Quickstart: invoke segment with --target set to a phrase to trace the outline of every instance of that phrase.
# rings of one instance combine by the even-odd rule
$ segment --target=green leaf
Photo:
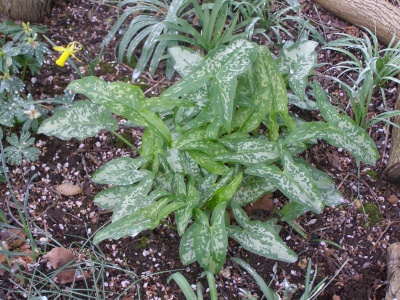
[[[175,215],[176,219],[178,234],[181,235],[185,232],[186,227],[188,226],[189,222],[192,218],[192,212],[199,202],[199,194],[194,185],[194,177],[191,177],[187,185],[187,193],[185,190],[183,196],[184,206],[180,209],[175,211]]]
[[[37,132],[51,136],[55,136],[61,139],[66,140],[74,138],[81,140],[86,138],[95,136],[100,130],[118,130],[118,123],[107,109],[100,105],[94,104],[88,101],[80,101],[75,103],[67,110],[60,111],[56,113],[51,117],[45,120],[39,128]]]
[[[206,134],[206,130],[202,128],[198,128],[190,131],[186,133],[178,139],[174,140],[172,147],[183,150],[194,150],[201,151],[211,156],[227,152],[225,146],[217,142],[207,139]]]
[[[279,300],[281,299],[278,294],[265,283],[265,282],[252,267],[241,259],[236,257],[232,257],[231,260],[245,269],[247,273],[248,273],[254,278],[267,300]]]
[[[200,64],[203,58],[199,53],[195,51],[190,48],[179,46],[175,46],[168,49],[168,51],[172,58],[174,63],[174,69],[178,72],[181,77],[188,75],[192,70]]]
[[[95,183],[104,184],[129,185],[133,183],[137,182],[148,176],[152,175],[152,172],[145,170],[138,170],[141,166],[149,161],[149,157],[145,157],[134,159],[127,157],[122,157],[113,160],[104,165],[100,169],[93,173],[92,178]]]
[[[196,261],[196,258],[194,248],[194,233],[196,225],[194,222],[193,224],[189,226],[182,236],[181,239],[179,249],[179,254],[181,261],[183,265],[187,265],[192,263]]]
[[[114,209],[116,205],[121,199],[121,195],[125,193],[132,187],[129,185],[119,185],[100,191],[94,198],[94,200],[95,204],[106,210],[110,209]]]
[[[249,132],[257,128],[261,122],[266,116],[268,114],[270,137],[271,141],[276,141],[277,139],[279,127],[276,115],[277,113],[284,122],[290,131],[291,131],[296,127],[288,114],[288,100],[286,88],[283,78],[273,57],[267,47],[263,46],[258,46],[257,51],[257,59],[254,64],[254,71],[248,73],[251,74],[250,81],[251,79],[250,88],[252,92],[250,96],[256,109],[251,109],[254,113],[249,113],[250,109],[248,108],[238,112],[239,118],[241,114],[247,115],[247,119],[243,124],[239,130],[242,132]]]
[[[187,151],[193,160],[199,165],[208,171],[208,172],[216,174],[221,175],[225,174],[228,170],[229,168],[222,163],[220,162],[216,162],[212,161],[213,157],[204,152],[193,150],[189,150]]]
[[[154,203],[143,209],[139,210],[132,214],[126,215],[97,232],[93,240],[94,244],[97,244],[106,239],[117,239],[126,236],[135,236],[144,230],[153,229],[161,222],[157,215],[159,211],[171,201],[168,197],[166,197]]]
[[[186,300],[201,300],[197,298],[191,286],[187,280],[181,273],[177,272],[175,273],[174,273],[168,277],[167,282],[168,284],[171,280],[175,280],[181,290],[186,298]]]
[[[195,104],[189,101],[181,99],[168,98],[162,97],[151,97],[153,98],[149,98],[143,103],[143,107],[149,109],[149,110],[154,112],[158,112],[166,110],[170,110],[176,107],[191,107],[195,106]]]
[[[176,84],[163,93],[163,96],[176,98],[197,90],[211,80],[211,92],[213,104],[213,109],[222,121],[226,130],[229,132],[230,130],[234,106],[234,98],[236,87],[236,77],[246,71],[254,60],[256,55],[256,49],[254,44],[242,39],[234,40],[229,46],[221,46],[211,51],[195,69],[188,75],[181,80]]]
[[[213,212],[211,219],[211,227],[206,216],[201,210],[195,208],[195,218],[194,245],[194,250],[196,259],[205,270],[215,274],[219,272],[225,262],[227,246],[227,235],[224,218],[224,212],[226,207],[226,203],[218,204]]]
[[[38,157],[40,152],[40,150],[31,146],[34,144],[35,139],[32,137],[30,137],[30,133],[22,130],[20,138],[14,133],[10,136],[5,138],[10,145],[4,149],[4,154],[7,161],[8,162],[13,165],[17,165],[21,164],[23,159],[29,162],[32,162],[39,158]]]
[[[318,122],[309,122],[304,124],[299,127],[286,138],[284,142],[286,145],[317,138],[323,139],[335,146],[344,148],[352,154],[358,161],[362,161],[371,165],[375,165],[376,160],[380,158],[374,142],[361,127],[357,126],[353,120],[347,116],[338,114],[335,108],[330,104],[324,91],[317,82],[314,82],[314,92],[321,114],[328,123]]]
[[[232,198],[231,202],[233,202],[240,206],[244,206],[250,203],[253,203],[264,195],[269,193],[273,193],[277,188],[267,178],[255,176],[251,176],[247,174],[245,174],[241,183],[239,187],[236,192]]]
[[[284,171],[273,165],[259,165],[248,168],[245,172],[252,175],[264,177],[271,181],[280,191],[292,201],[294,201],[303,205],[309,209],[317,213],[322,213],[323,207],[322,196],[313,179],[311,174],[303,165],[295,163],[291,157],[290,153],[284,149],[282,150],[281,161],[284,168]]]
[[[116,204],[114,209],[112,218],[112,222],[114,222],[126,215],[132,214],[141,209],[148,207],[152,203],[158,199],[167,196],[169,193],[163,190],[154,190],[148,195],[152,188],[154,177],[148,176],[135,185],[130,187],[130,189],[125,191],[125,193],[120,195],[120,200]]]
[[[210,200],[206,202],[206,207],[210,209],[214,209],[217,205],[229,202],[237,190],[241,182],[243,177],[242,173],[239,173],[230,183],[225,186],[218,189],[214,194]]]
[[[72,90],[77,93],[82,93],[95,103],[102,105],[112,112],[126,118],[130,121],[139,125],[153,128],[169,145],[171,142],[171,138],[170,133],[167,127],[161,119],[148,109],[144,108],[143,103],[145,100],[144,94],[139,87],[127,83],[119,82],[107,83],[103,80],[97,77],[90,76],[71,82],[66,89]]]
[[[301,100],[305,99],[305,90],[308,83],[308,77],[317,64],[317,54],[315,49],[318,45],[318,43],[314,41],[299,41],[289,46],[285,46],[281,51],[278,62],[280,70],[283,74],[287,74],[290,87],[294,94],[298,96]]]
[[[213,158],[214,161],[218,161],[234,163],[239,163],[247,166],[262,163],[266,163],[270,164],[278,160],[279,156],[278,148],[276,143],[263,139],[246,138],[246,139],[231,141],[220,140],[220,142],[228,148],[236,152],[231,152],[218,155]]]
[[[243,210],[236,205],[232,205],[232,211],[236,219],[241,219],[241,225],[243,228],[236,226],[228,226],[227,228],[228,236],[239,242],[241,246],[247,250],[257,254],[261,256],[290,263],[296,262],[297,258],[296,253],[286,246],[278,234],[271,225],[265,222],[255,221],[250,221]]]

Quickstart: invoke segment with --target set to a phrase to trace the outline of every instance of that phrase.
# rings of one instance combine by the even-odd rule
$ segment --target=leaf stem
[[[112,130],[110,130],[111,133],[121,140],[127,145],[133,149],[137,152],[139,152],[139,151],[136,147],[123,137],[119,134],[116,132]]]

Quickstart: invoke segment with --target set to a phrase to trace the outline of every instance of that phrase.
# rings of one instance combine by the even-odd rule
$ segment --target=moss
[[[371,178],[376,180],[377,179],[380,177],[378,175],[375,171],[371,170],[367,170],[365,173],[365,174],[370,176]]]
[[[150,239],[146,236],[142,236],[137,243],[136,242],[135,248],[139,250],[145,250],[147,247],[149,240]]]
[[[368,203],[364,204],[364,210],[368,217],[368,221],[366,225],[369,227],[370,226],[374,226],[374,225],[382,220],[382,216],[377,205],[374,203]]]

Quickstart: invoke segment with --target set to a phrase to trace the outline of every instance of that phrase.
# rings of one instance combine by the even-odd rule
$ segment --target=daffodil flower
[[[58,46],[54,46],[53,49],[57,51],[62,52],[61,56],[56,60],[56,64],[59,66],[63,67],[68,58],[71,56],[80,61],[80,60],[73,54],[82,49],[82,45],[78,42],[72,42],[68,44],[66,48],[64,47]]]

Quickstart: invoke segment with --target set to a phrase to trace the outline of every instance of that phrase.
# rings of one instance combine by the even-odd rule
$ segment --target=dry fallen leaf
[[[55,247],[45,255],[44,254],[43,258],[48,260],[50,263],[53,269],[57,269],[63,266],[72,260],[75,259],[75,255],[73,254],[71,250],[61,247]]]
[[[61,194],[65,196],[71,196],[79,194],[83,192],[83,190],[80,186],[72,184],[73,183],[67,182],[65,182],[60,185],[58,185],[55,189]]]
[[[0,254],[0,264],[2,264],[7,261],[6,258],[7,257],[3,254]],[[5,249],[6,251],[10,249],[9,248],[7,244],[3,242],[2,243],[2,244],[0,248],[2,248],[0,249],[4,251]]]
[[[308,264],[308,260],[306,258],[302,258],[304,259],[299,260],[298,265],[300,268],[304,270],[307,266]]]
[[[358,199],[354,201],[354,205],[356,209],[361,209],[362,205],[360,199],[359,201]]]
[[[391,195],[388,199],[388,200],[390,203],[395,205],[398,204],[399,200],[399,198],[395,195]]]
[[[89,278],[92,276],[86,271],[84,271],[83,275],[79,270],[67,269],[63,271],[62,271],[56,276],[57,280],[58,283],[62,284],[66,284],[83,280],[85,278]]]

